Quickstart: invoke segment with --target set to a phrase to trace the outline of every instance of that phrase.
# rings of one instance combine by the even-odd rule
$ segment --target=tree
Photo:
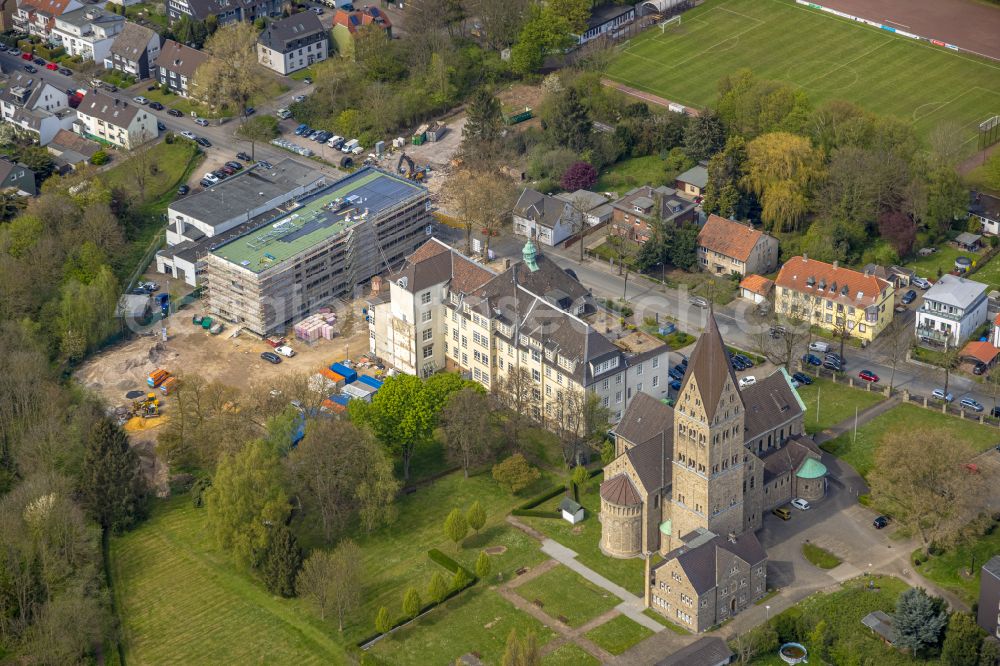
[[[508,367],[507,373],[495,385],[493,397],[499,406],[506,410],[504,423],[514,450],[519,447],[521,431],[531,423],[532,392],[534,383],[528,370],[518,365]]]
[[[896,636],[896,645],[901,648],[910,649],[917,658],[925,655],[931,649],[940,646],[945,626],[949,622],[943,599],[929,596],[923,588],[909,588],[901,594],[897,600],[893,623]]]
[[[567,147],[579,153],[590,145],[590,134],[592,130],[592,122],[576,88],[570,87],[562,92],[556,100],[551,119],[547,128],[553,140],[557,145]]]
[[[492,144],[500,138],[504,125],[500,102],[488,88],[481,87],[472,93],[468,107],[466,122],[463,128],[463,141],[475,144]]]
[[[980,645],[986,634],[978,625],[974,616],[969,613],[955,612],[950,615],[942,646],[941,661],[947,666],[978,666],[980,655]]]
[[[254,159],[255,152],[255,146],[257,142],[265,142],[275,138],[279,135],[278,121],[276,117],[269,115],[258,115],[251,118],[242,120],[240,125],[236,132],[237,136],[251,142],[251,159]]]
[[[518,34],[523,24],[524,17],[528,15],[529,0],[473,0],[472,7],[472,13],[480,19],[487,44],[494,50],[499,51],[514,44]]]
[[[273,593],[286,598],[295,597],[295,586],[296,578],[302,565],[302,553],[295,537],[283,523],[274,527],[264,554],[262,566],[262,572],[267,589]]]
[[[128,529],[144,516],[146,507],[147,488],[138,457],[129,445],[128,435],[106,416],[95,421],[88,435],[79,484],[82,504],[102,528],[116,532]]]
[[[890,395],[894,387],[895,373],[899,363],[904,360],[913,343],[913,330],[901,317],[893,317],[887,324],[880,337],[886,341],[881,349],[888,357],[891,370],[889,385]]]
[[[444,532],[447,537],[457,545],[465,538],[468,528],[465,518],[459,509],[453,509],[446,518],[444,525]]]
[[[743,178],[744,186],[760,198],[762,208],[761,219],[772,229],[779,231],[797,230],[809,207],[811,185],[822,176],[822,156],[811,144],[808,138],[784,132],[774,132],[760,136],[747,145],[746,173]]]
[[[418,592],[414,587],[408,587],[404,593],[402,605],[404,616],[408,618],[413,618],[418,615],[422,606],[422,602]]]
[[[593,186],[597,180],[598,176],[597,170],[591,165],[586,162],[577,162],[570,166],[562,176],[560,180],[560,187],[567,191],[572,192],[579,190],[586,190]]]
[[[589,479],[589,473],[586,467],[582,465],[578,465],[573,469],[572,476],[572,481],[578,488],[583,486]]]
[[[786,314],[778,314],[772,310],[769,315],[764,318],[753,337],[755,342],[755,351],[776,365],[790,369],[801,347],[810,337],[809,327],[804,320],[809,316],[804,307],[793,304]]]
[[[381,634],[385,634],[392,629],[392,624],[388,610],[385,606],[380,606],[376,614],[375,621],[375,630]]]
[[[108,163],[110,161],[110,157],[106,151],[102,150],[97,150],[91,155],[90,159],[90,163],[96,166],[101,166]]]
[[[529,464],[522,454],[516,453],[496,465],[492,469],[492,476],[500,485],[512,493],[516,493],[530,485],[540,478],[540,472]]]
[[[471,581],[469,574],[464,567],[459,567],[455,572],[452,579],[451,588],[453,590],[460,590],[465,588]]]
[[[436,603],[441,603],[448,594],[448,586],[440,572],[435,572],[428,584],[427,593],[429,599]]]
[[[925,221],[931,228],[935,228],[942,233],[950,229],[956,220],[965,217],[967,213],[968,197],[968,190],[964,187],[958,174],[952,167],[939,167],[928,173],[927,208]]]
[[[875,456],[875,463],[870,478],[873,497],[877,503],[891,504],[895,508],[894,517],[899,524],[918,535],[926,549],[933,542],[944,542],[953,537],[978,511],[976,501],[983,482],[980,475],[970,473],[964,466],[977,452],[968,442],[955,438],[945,429],[923,431],[918,439],[906,433],[886,432]]]
[[[478,532],[485,524],[487,516],[485,511],[482,507],[480,502],[477,499],[469,508],[465,515],[465,519],[469,527],[478,533]]]
[[[980,646],[980,652],[978,666],[996,666],[1000,657],[1000,648],[996,641],[988,640],[983,640]]]
[[[610,410],[604,406],[595,392],[591,391],[584,392],[571,389],[557,391],[552,414],[554,428],[562,443],[564,460],[568,465],[577,464],[584,449],[591,448],[602,439],[609,427]]]
[[[275,451],[264,442],[258,440],[248,444],[236,454],[227,454],[218,465],[211,487],[206,493],[209,524],[219,545],[231,552],[237,563],[246,566],[257,566],[266,550],[271,532],[269,525],[283,524],[289,511],[288,500],[280,484],[280,466]]]
[[[612,462],[616,456],[615,445],[610,441],[606,441],[602,444],[601,453],[602,466],[606,466]]]
[[[489,399],[481,390],[473,387],[466,387],[449,396],[440,416],[440,420],[446,437],[446,447],[449,458],[459,462],[463,467],[465,478],[468,478],[470,468],[481,463],[489,456],[494,446],[492,434],[492,414],[489,407]]]
[[[710,158],[722,149],[726,143],[726,132],[722,121],[712,109],[707,109],[687,124],[684,134],[684,152],[696,162]]]
[[[370,403],[362,401],[351,401],[348,408],[351,419],[357,423],[367,425],[386,449],[401,461],[404,480],[408,480],[411,457],[416,446],[420,443],[430,439],[434,423],[434,416],[421,380],[415,376],[400,374],[387,379]]]
[[[253,99],[263,93],[267,85],[267,74],[258,61],[256,48],[257,30],[250,22],[238,21],[224,26],[207,39],[203,50],[210,56],[195,72],[192,83],[193,95],[215,108],[231,107],[243,121],[247,118],[246,111]]]
[[[878,224],[880,236],[891,244],[901,258],[909,255],[913,248],[917,231],[916,224],[904,213],[897,211],[888,211],[879,215]]]
[[[394,516],[393,503],[399,484],[394,475],[391,461],[369,433],[346,421],[322,419],[311,419],[307,422],[305,437],[288,455],[286,462],[293,488],[301,501],[305,516],[313,515],[318,516],[324,539],[328,542],[352,520],[359,519],[368,532],[380,525],[390,523]]]
[[[541,656],[534,633],[528,632],[523,641],[518,638],[516,630],[511,630],[507,640],[502,661],[503,666],[541,666]]]
[[[475,571],[477,576],[481,579],[485,580],[491,574],[491,563],[489,557],[485,551],[480,551],[475,564]]]
[[[732,219],[742,219],[747,217],[752,206],[750,194],[744,190],[742,185],[746,171],[747,152],[745,140],[739,136],[732,136],[727,140],[724,149],[712,156],[707,169],[708,180],[702,205],[705,212],[714,213]]]
[[[833,641],[833,637],[826,620],[820,620],[813,628],[810,632],[808,637],[810,653],[822,662],[830,661],[829,649]]]

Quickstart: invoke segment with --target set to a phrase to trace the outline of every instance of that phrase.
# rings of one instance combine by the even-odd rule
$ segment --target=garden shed
[[[572,524],[580,523],[585,518],[585,511],[583,506],[568,496],[563,498],[559,506],[563,519]]]

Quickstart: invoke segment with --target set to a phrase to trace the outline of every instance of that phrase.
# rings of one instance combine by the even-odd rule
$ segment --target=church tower
[[[710,311],[706,329],[698,341],[689,361],[689,367],[675,405],[674,418],[674,454],[672,462],[672,491],[669,548],[675,548],[686,535],[698,528],[705,528],[720,536],[743,533],[744,425],[744,407],[733,370],[713,313]]]

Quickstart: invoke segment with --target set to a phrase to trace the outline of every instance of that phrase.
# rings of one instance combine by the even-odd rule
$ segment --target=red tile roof
[[[883,291],[891,287],[890,283],[873,275],[867,275],[852,269],[841,267],[801,256],[797,256],[787,260],[779,272],[775,282],[777,286],[803,293],[816,294],[835,301],[861,307],[877,304]],[[847,294],[842,293],[846,286]]]
[[[998,314],[996,318],[994,320],[994,324],[998,326],[1000,326],[1000,314]]]
[[[966,357],[973,358],[987,365],[993,364],[992,363],[1000,351],[989,342],[985,341],[971,341],[961,351],[960,356],[964,358]]]
[[[753,292],[754,293],[766,296],[772,289],[774,285],[774,281],[757,274],[750,274],[741,281],[739,287]]]
[[[602,483],[600,487],[600,493],[603,499],[614,505],[621,506],[634,506],[640,504],[642,500],[630,478],[626,474],[622,473]]]
[[[697,241],[699,246],[703,246],[712,251],[741,261],[746,262],[753,248],[763,235],[761,231],[754,229],[748,225],[711,214],[699,233]]]

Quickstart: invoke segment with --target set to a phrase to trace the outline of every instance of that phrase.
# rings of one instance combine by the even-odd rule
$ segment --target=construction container
[[[148,375],[147,380],[148,387],[155,388],[161,385],[170,375],[165,369],[157,369]]]
[[[177,387],[180,381],[175,377],[170,375],[160,386],[160,391],[165,395],[170,395]]]
[[[377,390],[381,388],[384,383],[377,379],[368,375],[360,375],[358,378],[358,382],[363,383]]]
[[[213,322],[213,318],[207,316],[202,319],[201,325],[202,329],[206,330],[206,331],[211,329]]]
[[[412,145],[421,145],[427,140],[427,136],[428,124],[423,124],[418,127],[412,136],[411,141]]]
[[[346,406],[350,400],[349,396],[341,394],[336,394],[329,397],[331,401],[338,404],[342,406]]]
[[[429,127],[426,134],[428,141],[435,142],[443,138],[448,128],[444,123],[433,122]]]
[[[343,376],[346,384],[350,384],[356,381],[358,377],[358,373],[354,370],[341,363],[334,363],[329,366],[330,370]]]
[[[505,124],[510,125],[514,125],[532,118],[533,116],[533,112],[531,108],[526,106],[523,111],[511,113],[505,117]]]
[[[329,368],[322,368],[319,372],[323,377],[333,383],[335,387],[339,389],[347,383],[345,376]]]
[[[365,384],[361,384],[359,381],[354,383],[345,385],[342,390],[344,394],[354,399],[360,399],[370,403],[371,398],[375,391],[373,388]]]

